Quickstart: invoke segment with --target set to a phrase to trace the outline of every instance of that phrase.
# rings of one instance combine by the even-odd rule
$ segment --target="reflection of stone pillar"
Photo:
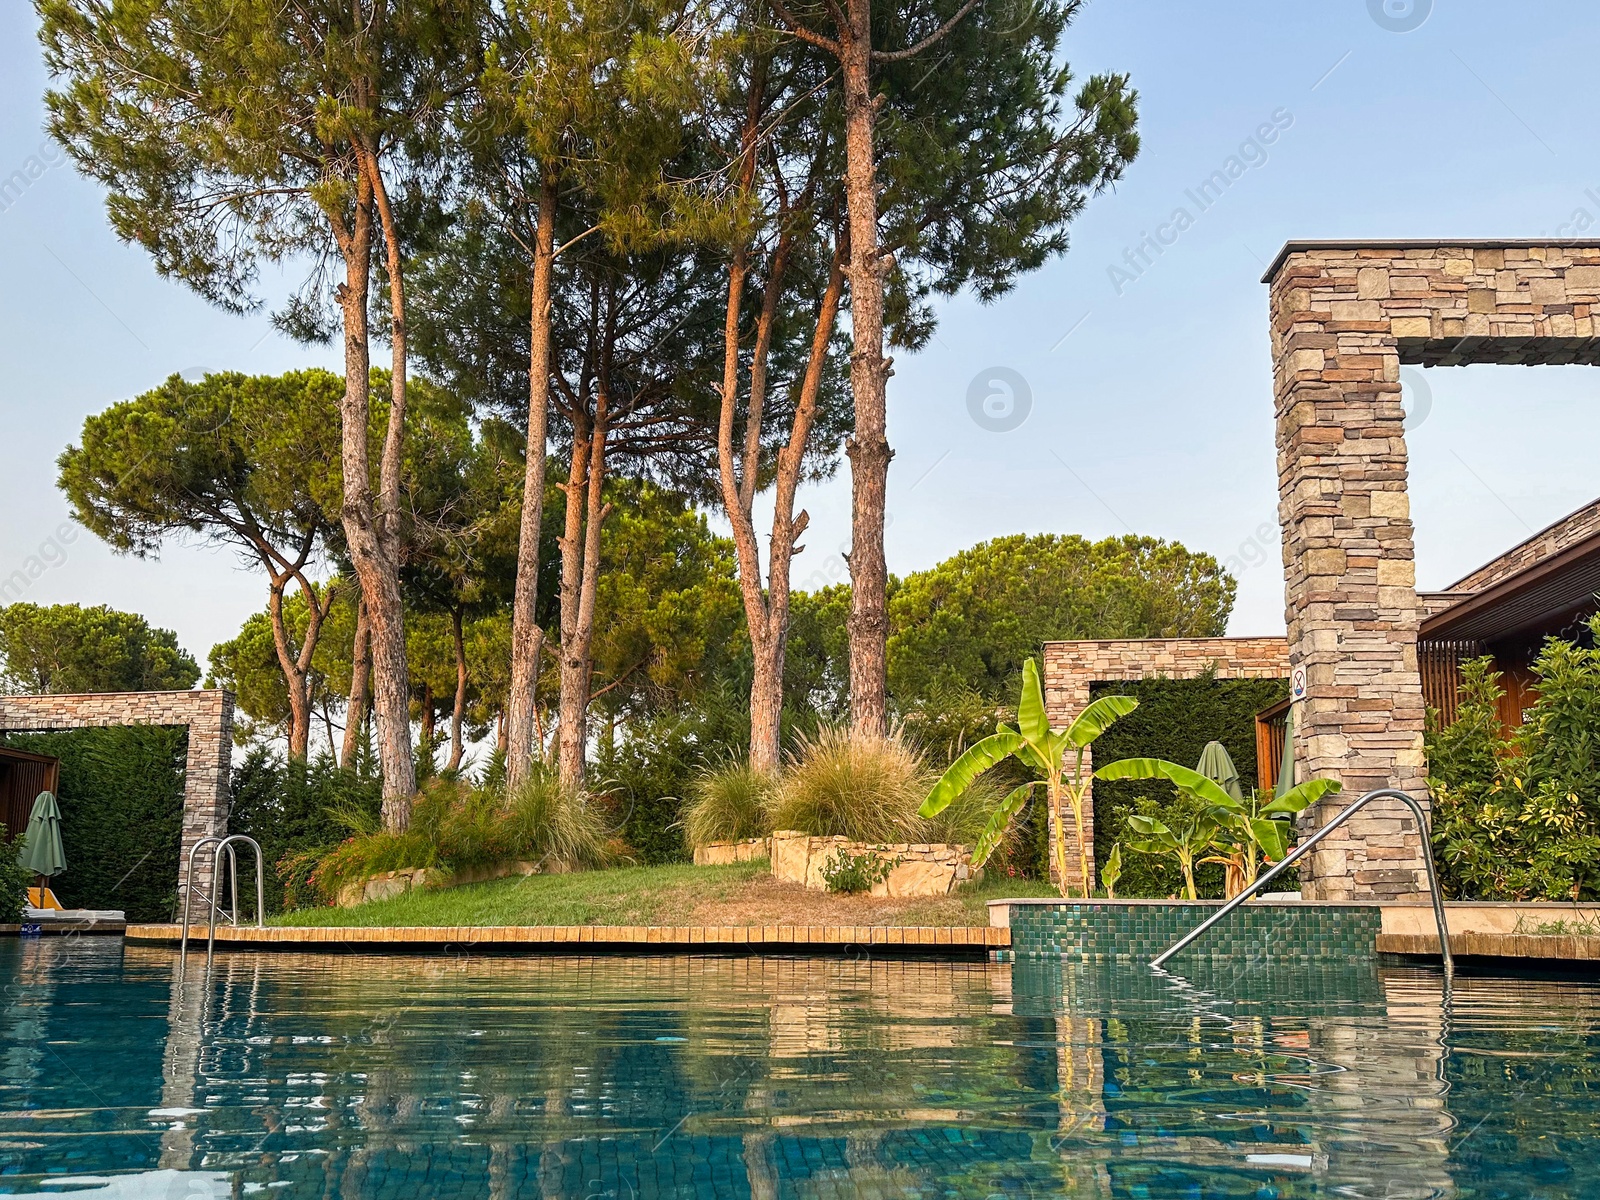
[[[1401,1200],[1450,1194],[1454,1186],[1448,1169],[1449,1137],[1456,1124],[1446,1105],[1448,1087],[1442,1080],[1444,1026],[1441,978],[1420,971],[1381,972],[1387,1011],[1382,1021],[1369,1017],[1315,1017],[1308,1020],[1306,1052],[1318,1074],[1309,1082],[1306,1110],[1315,1140],[1312,1153],[1326,1162],[1327,1178],[1336,1190],[1354,1195],[1389,1196]]]
[[[187,987],[176,956],[171,959],[172,978],[163,1058],[160,1108],[169,1124],[161,1137],[160,1168],[187,1171],[195,1167],[194,1126],[192,1110],[197,1109],[204,1000],[210,985],[210,979],[193,959],[188,964],[188,973],[195,981]]]

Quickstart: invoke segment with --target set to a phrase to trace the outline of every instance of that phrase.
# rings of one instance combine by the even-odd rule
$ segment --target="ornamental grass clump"
[[[841,836],[864,843],[923,842],[931,836],[933,827],[916,813],[934,778],[921,759],[896,733],[882,739],[837,727],[824,727],[812,738],[801,740],[777,786],[772,803],[772,829],[796,831],[814,836]]]
[[[702,772],[691,785],[681,817],[687,841],[695,848],[718,842],[726,842],[765,837],[772,831],[770,808],[776,781],[773,774],[754,768],[746,761],[735,760]]]
[[[414,798],[410,826],[398,835],[382,829],[375,814],[351,807],[335,814],[353,835],[330,850],[291,857],[279,869],[293,872],[307,856],[316,859],[308,880],[322,900],[332,903],[346,886],[388,872],[429,868],[449,871],[514,862],[531,862],[547,872],[592,868],[607,862],[609,830],[603,815],[584,792],[562,784],[551,774],[535,773],[509,796],[493,787],[474,787],[458,780],[434,779]]]
[[[610,833],[604,815],[583,791],[560,781],[553,772],[536,771],[523,781],[506,799],[499,818],[499,826],[516,860],[534,862],[546,871],[586,869],[604,865],[609,858],[608,843]]]

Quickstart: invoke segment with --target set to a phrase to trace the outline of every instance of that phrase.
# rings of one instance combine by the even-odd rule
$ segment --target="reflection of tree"
[[[1447,1015],[1437,974],[1388,968],[1217,964],[1177,982],[1134,967],[737,958],[433,958],[220,954],[207,982],[202,958],[190,957],[188,987],[179,989],[170,952],[127,946],[121,977],[163,981],[165,1076],[101,1083],[143,1106],[203,1111],[149,1127],[171,1169],[231,1172],[246,1183],[286,1182],[327,1197],[642,1197],[709,1190],[773,1200],[849,1195],[1086,1196],[1189,1194],[1396,1194],[1488,1178],[1512,1193],[1519,1163],[1574,1195],[1594,1190],[1595,997],[1580,986],[1462,979]],[[105,1045],[130,1027],[105,1023],[86,1037],[60,1003],[78,973],[56,970],[48,1036]],[[10,1010],[0,1020],[9,1079],[47,1079],[17,1043],[39,1032]],[[100,1169],[137,1167],[131,1139],[99,1137],[88,1144]],[[56,1081],[53,1096],[87,1104],[84,1089]]]

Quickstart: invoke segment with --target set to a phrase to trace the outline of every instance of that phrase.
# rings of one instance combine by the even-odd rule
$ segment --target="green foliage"
[[[80,446],[71,446],[59,457],[59,485],[72,504],[77,518],[115,549],[143,557],[157,556],[164,539],[189,533],[231,544],[254,563],[270,545],[292,563],[303,547],[314,547],[337,525],[342,492],[339,447],[343,377],[314,368],[274,377],[213,373],[194,383],[174,374],[159,387],[85,419]]]
[[[886,858],[868,850],[855,855],[842,846],[824,862],[821,870],[828,892],[852,894],[869,892],[875,886],[886,880],[900,860]]]
[[[151,627],[143,617],[102,606],[86,607],[74,604],[43,606],[18,602],[0,609],[0,681],[8,691],[29,694],[163,690],[187,690],[199,679],[199,669],[193,658],[179,647],[175,632]]]
[[[0,823],[0,923],[12,923],[18,920],[27,898],[27,891],[34,883],[34,878],[21,864],[19,858],[20,838],[9,843],[5,840],[10,834]]]
[[[1499,680],[1489,658],[1462,664],[1459,716],[1453,724],[1426,737],[1434,802],[1433,843],[1446,893],[1456,898],[1486,900],[1593,900],[1600,896],[1600,737],[1600,649],[1552,637],[1533,662],[1537,698],[1518,729],[1507,737],[1498,720]]]
[[[1180,763],[1197,763],[1207,743],[1215,739],[1224,743],[1243,781],[1256,779],[1254,714],[1287,695],[1286,680],[1219,680],[1209,675],[1187,680],[1156,679],[1095,685],[1092,695],[1123,694],[1137,698],[1141,705],[1096,742],[1096,758],[1108,762],[1124,757],[1149,756]],[[1095,860],[1105,862],[1113,847],[1130,836],[1127,818],[1140,811],[1139,798],[1151,800],[1150,813],[1158,818],[1177,796],[1174,788],[1166,781],[1098,780],[1093,788]],[[1140,855],[1124,858],[1120,893],[1131,898],[1163,898],[1179,893],[1184,884],[1177,862]],[[1224,871],[1217,863],[1196,866],[1196,888],[1202,897],[1220,897],[1223,891]]]
[[[270,873],[265,895],[269,912],[286,911],[318,902],[307,878],[317,856],[350,835],[352,824],[376,823],[380,809],[380,781],[365,759],[341,769],[327,756],[288,761],[272,748],[258,743],[250,749],[232,774],[232,802],[229,831],[251,835],[261,846]]]
[[[903,581],[890,604],[889,680],[896,703],[907,709],[944,687],[966,688],[996,702],[1019,689],[1024,660],[1038,654],[1045,641],[1084,638],[1215,636],[1224,632],[1236,585],[1211,556],[1157,539],[1128,536],[1092,543],[1078,536],[1015,535],[981,543]]]
[[[175,907],[188,730],[181,727],[112,727],[6,737],[8,745],[61,759],[61,778],[57,797],[62,815],[62,840],[68,870],[52,879],[52,888],[65,906],[125,910],[130,920],[170,920]]]
[[[775,781],[770,775],[751,767],[747,760],[734,759],[703,771],[693,782],[682,817],[685,834],[690,844],[697,847],[714,842],[733,841],[767,836],[772,829],[768,813]]]
[[[457,869],[511,862],[532,862],[549,872],[597,867],[607,861],[609,831],[603,815],[587,795],[561,783],[551,774],[537,771],[511,795],[453,780],[431,779],[414,801],[410,826],[399,835],[385,831],[369,810],[346,811],[354,835],[329,850],[291,855],[285,869],[292,872],[315,860],[308,881],[323,900],[332,902],[344,886],[380,873],[419,868]]]
[[[972,746],[951,764],[929,793],[920,810],[922,817],[935,817],[988,770],[1011,758],[1041,775],[1048,812],[1060,812],[1063,793],[1070,806],[1078,838],[1081,887],[1088,893],[1089,866],[1084,807],[1090,780],[1084,776],[1085,751],[1113,724],[1137,708],[1137,699],[1113,695],[1092,700],[1064,731],[1051,730],[1038,665],[1031,657],[1024,662],[1015,730],[1002,722],[996,733]],[[1012,823],[1034,790],[1033,783],[1023,783],[997,805],[976,844],[973,865],[982,866],[992,852],[1009,838]],[[1063,896],[1069,886],[1063,823],[1057,820],[1050,831],[1048,855]],[[1070,779],[1067,775],[1069,754],[1073,764]]]
[[[866,843],[925,841],[930,828],[917,813],[932,781],[931,773],[913,750],[897,736],[881,738],[858,735],[846,727],[823,726],[814,737],[801,738],[777,786],[772,805],[772,828],[779,830],[794,830],[814,836],[839,836]]]
[[[1100,880],[1105,889],[1108,898],[1114,899],[1116,895],[1116,888],[1121,878],[1122,868],[1121,846],[1118,844],[1112,848],[1111,854],[1106,859],[1100,870]]]
[[[749,715],[744,691],[720,681],[696,694],[681,710],[649,713],[626,724],[625,737],[602,738],[592,767],[590,787],[604,793],[620,815],[621,834],[633,857],[646,864],[684,862],[690,857],[682,820],[682,804],[699,773],[742,752],[749,740]]]

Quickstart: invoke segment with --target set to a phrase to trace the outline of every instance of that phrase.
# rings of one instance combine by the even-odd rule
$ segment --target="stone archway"
[[[188,734],[178,888],[182,892],[184,866],[191,847],[204,837],[226,833],[231,796],[229,783],[234,696],[225,690],[13,696],[0,696],[0,732],[36,732],[132,725],[188,727]],[[212,860],[202,852],[196,867],[196,884],[209,891]]]
[[[1289,660],[1307,679],[1295,720],[1296,756],[1302,775],[1340,778],[1347,797],[1377,786],[1396,786],[1427,802],[1423,740],[1425,709],[1416,654],[1421,611],[1416,591],[1399,368],[1403,364],[1600,364],[1593,310],[1600,305],[1600,245],[1532,241],[1294,242],[1285,245],[1262,278],[1269,286]],[[1301,875],[1308,897],[1324,899],[1411,897],[1423,891],[1420,834],[1400,808],[1373,806],[1332,836]],[[1331,817],[1336,801],[1308,814],[1308,830]]]

